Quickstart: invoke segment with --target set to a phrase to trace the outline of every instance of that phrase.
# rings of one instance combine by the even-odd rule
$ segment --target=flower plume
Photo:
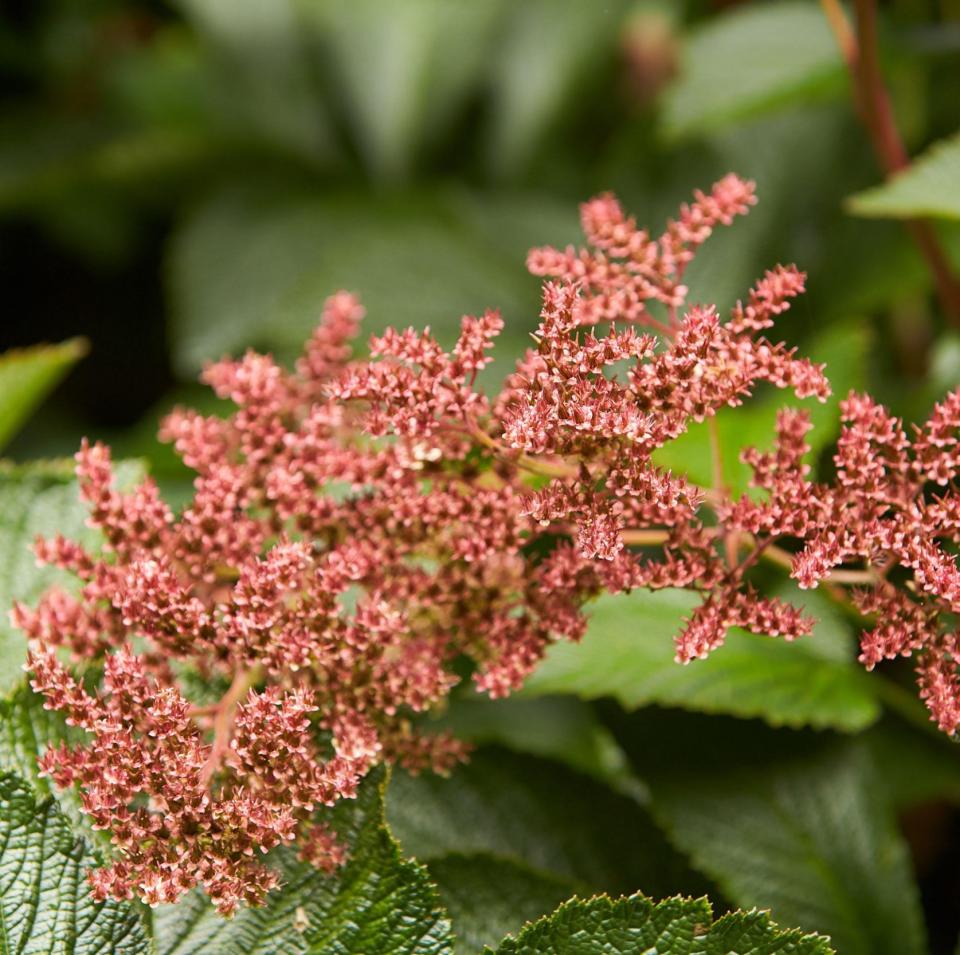
[[[89,877],[94,895],[168,902],[201,885],[223,914],[261,901],[278,880],[261,855],[279,844],[295,842],[303,858],[327,872],[342,864],[346,851],[324,819],[324,808],[354,795],[363,776],[380,759],[443,773],[466,755],[452,737],[422,733],[417,717],[445,697],[467,669],[478,689],[498,698],[520,687],[553,641],[582,637],[589,600],[601,593],[680,586],[702,597],[675,640],[678,661],[690,662],[720,648],[730,626],[789,640],[809,634],[814,622],[795,607],[760,593],[752,573],[761,559],[787,564],[802,587],[856,585],[849,598],[866,618],[861,660],[869,668],[896,655],[915,658],[922,697],[945,732],[960,726],[957,636],[949,622],[960,609],[960,574],[952,551],[960,538],[960,500],[952,484],[960,456],[960,391],[948,397],[914,434],[866,395],[846,398],[832,484],[816,482],[805,459],[809,416],[796,408],[780,413],[773,450],[743,449],[760,493],[734,500],[721,483],[703,488],[656,465],[654,453],[691,427],[747,400],[763,384],[822,401],[830,394],[823,368],[767,334],[805,284],[793,265],[770,269],[728,315],[686,302],[685,269],[714,229],[746,213],[755,200],[753,184],[730,175],[688,203],[659,237],[640,228],[608,194],[581,207],[586,249],[533,249],[527,266],[546,280],[535,342],[492,398],[476,387],[504,321],[496,310],[463,318],[459,338],[449,352],[427,331],[389,329],[372,340],[369,360],[351,357],[364,310],[346,291],[332,295],[293,372],[255,352],[209,365],[203,380],[236,410],[224,419],[178,408],[160,432],[196,474],[194,498],[174,515],[149,479],[130,492],[117,489],[107,448],[84,443],[76,457],[81,495],[104,542],[96,554],[62,538],[37,541],[37,556],[78,576],[79,592],[49,591],[35,607],[15,606],[14,621],[29,635],[32,686],[88,738],[44,753],[41,768],[60,786],[79,784],[92,825],[110,831],[115,856]],[[99,686],[80,681],[75,664],[103,674]]]

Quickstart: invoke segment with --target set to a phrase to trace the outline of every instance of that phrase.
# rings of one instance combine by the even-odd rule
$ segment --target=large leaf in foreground
[[[160,908],[154,921],[159,955],[286,955],[293,952],[303,955],[444,955],[453,949],[449,922],[439,906],[436,893],[421,865],[401,858],[399,847],[384,826],[383,809],[384,770],[375,771],[363,784],[355,803],[340,802],[333,813],[333,825],[351,853],[347,864],[331,877],[296,859],[292,849],[272,853],[271,862],[279,867],[283,883],[262,908],[243,909],[230,921],[220,918],[202,896],[194,894],[178,905]]]
[[[0,955],[142,955],[147,955],[149,948],[138,913],[132,905],[111,901],[96,904],[91,898],[85,875],[87,868],[97,860],[85,842],[75,837],[52,797],[39,797],[30,785],[14,773],[0,773]]]
[[[680,76],[669,92],[665,102],[664,121],[667,133],[677,136],[704,132],[789,102],[799,102],[841,83],[844,68],[838,48],[823,15],[813,3],[787,2],[744,7],[709,19],[689,37],[684,52]]]
[[[528,681],[524,694],[574,693],[589,700],[611,695],[629,709],[655,703],[705,712],[762,718],[773,725],[828,727],[850,731],[866,727],[880,715],[880,706],[871,691],[870,678],[851,658],[849,638],[827,604],[814,595],[805,597],[812,612],[821,621],[812,636],[788,643],[781,639],[731,631],[725,644],[705,659],[683,666],[675,662],[673,638],[682,627],[682,621],[699,602],[690,592],[672,589],[655,592],[637,591],[627,595],[600,597],[593,606],[587,634],[579,644],[559,643],[552,646],[543,662]]]
[[[780,930],[764,912],[732,912],[712,923],[712,910],[706,899],[671,898],[656,903],[641,895],[615,900],[605,897],[567,902],[555,913],[526,928],[515,938],[507,938],[496,950],[497,955],[541,955],[548,952],[562,952],[566,955],[603,955],[614,952],[639,952],[661,955],[818,955],[830,955],[831,950],[826,939],[792,930]]]
[[[897,218],[936,217],[955,220],[960,218],[960,132],[950,138],[936,143],[904,170],[894,175],[885,183],[852,196],[847,202],[848,210],[860,216]]]
[[[12,350],[0,355],[0,450],[4,447],[34,409],[59,382],[67,372],[88,351],[84,339],[73,339],[57,345],[40,345],[29,348]]]
[[[925,932],[906,845],[900,835],[880,777],[862,741],[770,730],[761,724],[676,713],[646,712],[618,721],[618,736],[651,789],[654,813],[676,845],[689,853],[694,864],[713,878],[734,905],[767,907],[778,922],[829,935],[836,950],[846,955],[921,955],[925,950]]]
[[[9,466],[0,465],[0,611],[0,692],[12,687],[22,676],[21,666],[26,655],[26,642],[20,632],[12,627],[7,612],[15,600],[32,603],[53,583],[71,584],[71,577],[55,568],[37,566],[31,549],[37,535],[50,536],[59,533],[95,548],[98,541],[98,534],[85,526],[87,510],[80,500],[77,484],[73,479],[71,465],[66,462],[50,462],[39,465]],[[140,465],[130,461],[118,468],[118,478],[124,485],[140,474]]]

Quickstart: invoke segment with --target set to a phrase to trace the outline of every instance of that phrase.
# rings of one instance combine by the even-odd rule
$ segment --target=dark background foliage
[[[203,362],[252,345],[288,358],[309,332],[326,294],[342,286],[359,292],[369,307],[369,327],[428,323],[448,342],[463,313],[500,305],[508,322],[491,382],[505,372],[537,320],[538,282],[524,273],[523,258],[530,245],[577,241],[577,202],[610,189],[640,221],[655,228],[692,192],[731,170],[756,179],[760,203],[747,220],[712,240],[689,275],[694,299],[728,306],[776,261],[794,261],[809,273],[809,293],[781,324],[782,336],[827,365],[838,388],[867,387],[911,420],[960,379],[960,331],[940,307],[929,271],[901,222],[856,215],[848,199],[885,178],[856,112],[844,63],[818,4],[631,0],[176,0],[6,0],[0,25],[0,280],[5,302],[0,349],[85,335],[92,348],[7,451],[20,459],[71,454],[83,434],[112,440],[120,455],[146,457],[171,493],[182,493],[184,473],[152,437],[160,413],[174,401],[206,402],[194,381]],[[474,718],[468,702],[450,715],[482,739],[545,757],[558,757],[556,717],[569,735],[562,761],[606,778],[642,777],[652,815],[709,878],[715,897],[744,905],[769,903],[809,930],[824,926],[775,887],[799,878],[808,826],[839,883],[860,878],[811,826],[820,805],[851,797],[835,814],[838,832],[869,816],[863,861],[891,858],[893,834],[869,794],[884,785],[906,834],[934,952],[953,951],[958,929],[960,823],[956,753],[914,726],[925,719],[902,700],[909,666],[889,667],[882,692],[862,689],[842,619],[783,680],[815,681],[835,707],[818,720],[791,696],[748,687],[757,665],[793,667],[794,656],[739,643],[696,684],[665,685],[670,633],[685,608],[654,603],[598,610],[594,631],[658,634],[665,656],[636,658],[628,641],[616,650],[619,679],[576,682],[559,662],[539,676],[542,693],[571,692],[602,703],[566,710]],[[956,133],[960,120],[960,4],[953,0],[881,3],[881,60],[901,133],[912,156]],[[897,912],[896,872],[852,901],[847,951],[922,951],[922,930],[885,928],[884,912]],[[769,858],[746,859],[740,868],[764,875],[740,880],[722,863],[780,814],[797,816],[793,843],[770,835]],[[463,846],[450,845],[429,864],[453,908]],[[774,406],[762,395],[759,410],[731,425],[731,436],[765,443]],[[960,269],[956,197],[933,224],[945,255]],[[757,832],[737,832],[732,821],[751,798],[762,803]],[[709,839],[710,806],[729,815],[728,844]],[[664,739],[696,758],[672,761],[645,744]],[[696,473],[698,448],[690,444],[670,463]],[[718,712],[810,729],[800,732],[704,714]],[[792,801],[784,795],[800,779],[815,780]],[[546,713],[553,731],[526,733]],[[952,181],[960,191],[960,156],[954,148]],[[582,874],[561,872],[564,893]],[[832,434],[825,423],[820,451],[827,455]]]

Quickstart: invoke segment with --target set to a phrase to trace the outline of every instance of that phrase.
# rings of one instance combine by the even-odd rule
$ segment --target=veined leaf
[[[628,595],[602,596],[592,606],[588,633],[579,644],[564,642],[551,646],[544,661],[526,683],[524,694],[574,693],[588,700],[611,696],[630,709],[652,704],[745,717],[761,717],[772,725],[830,727],[847,731],[861,730],[879,717],[881,709],[868,684],[870,678],[852,659],[850,637],[827,602],[815,594],[796,595],[820,621],[813,635],[793,642],[731,630],[726,643],[707,658],[683,666],[675,662],[673,639],[699,599],[687,591],[669,589],[655,592],[637,591]]]
[[[0,955],[147,955],[150,949],[138,914],[133,905],[111,901],[96,904],[91,898],[84,872],[97,860],[87,844],[76,837],[52,797],[41,797],[16,773],[0,773]]]
[[[427,864],[431,879],[436,883],[442,903],[450,915],[456,934],[456,950],[459,955],[474,955],[485,945],[494,945],[506,935],[520,929],[523,925],[552,911],[561,903],[578,893],[587,896],[593,894],[581,885],[567,881],[491,854],[448,854]]]
[[[0,450],[6,445],[35,408],[60,381],[74,364],[86,354],[88,346],[84,339],[75,338],[58,345],[41,345],[9,351],[0,356]]]
[[[745,7],[712,18],[690,35],[684,49],[680,77],[667,93],[664,109],[664,128],[670,136],[680,136],[705,132],[785,104],[805,101],[832,88],[839,88],[843,77],[843,62],[826,20],[816,4],[803,2],[784,2]]]
[[[271,863],[279,867],[283,886],[269,896],[265,907],[243,909],[230,921],[222,919],[200,894],[193,894],[179,904],[158,909],[154,922],[159,955],[308,955],[446,955],[452,951],[453,941],[449,921],[440,909],[436,892],[422,866],[402,858],[397,844],[385,827],[383,811],[384,769],[373,772],[362,785],[355,803],[340,802],[332,814],[333,825],[351,853],[348,862],[331,877],[296,859],[295,851],[286,849],[270,854]]]
[[[61,713],[44,709],[43,698],[33,692],[25,679],[21,679],[11,692],[0,700],[0,772],[12,772],[27,781],[41,798],[53,794],[76,832],[83,835],[96,846],[106,841],[105,833],[90,828],[89,821],[80,812],[80,793],[74,788],[58,790],[44,777],[39,776],[37,759],[50,746],[65,741],[83,739],[86,735],[82,730],[67,726]]]
[[[648,711],[617,719],[616,734],[652,791],[654,814],[677,846],[688,852],[695,865],[715,879],[727,898],[740,907],[764,906],[778,922],[829,935],[836,950],[846,955],[921,955],[926,949],[924,928],[906,844],[898,832],[882,781],[862,740],[825,739],[814,734],[773,731],[757,723]]]
[[[670,898],[656,903],[640,894],[616,900],[605,897],[567,902],[551,915],[527,927],[514,938],[508,938],[495,950],[498,955],[543,955],[548,952],[562,952],[566,955],[602,955],[612,952],[656,953],[662,955],[827,955],[832,952],[827,939],[793,930],[781,930],[763,911],[732,912],[713,922],[711,906],[706,899]]]
[[[524,699],[517,696],[494,700],[475,692],[466,692],[454,696],[443,713],[429,725],[434,728],[450,731],[459,738],[480,745],[500,745],[516,751],[555,760],[611,784],[622,780],[628,771],[625,758],[609,731],[594,714],[590,705],[569,695]]]
[[[16,466],[0,466],[0,605],[3,609],[0,619],[0,692],[13,686],[22,676],[21,666],[26,654],[26,640],[9,622],[7,611],[15,600],[33,602],[51,585],[58,582],[69,587],[74,583],[69,575],[51,567],[37,567],[31,548],[37,535],[51,536],[57,533],[78,540],[95,550],[98,542],[98,533],[85,526],[87,511],[80,498],[70,462],[48,462],[43,464]],[[118,479],[121,483],[130,482],[142,473],[138,462],[126,462],[117,469]]]
[[[960,220],[960,132],[952,137],[934,144],[922,155],[916,158],[909,167],[891,177],[886,183],[859,193],[849,198],[846,204],[848,211],[860,216],[898,218],[931,217]]]
[[[404,850],[427,864],[452,854],[490,854],[565,882],[579,885],[590,891],[627,892],[642,889],[661,896],[678,890],[703,889],[702,881],[692,886],[686,864],[673,852],[637,802],[556,763],[490,748],[477,752],[448,778],[394,774],[390,786],[386,815]]]

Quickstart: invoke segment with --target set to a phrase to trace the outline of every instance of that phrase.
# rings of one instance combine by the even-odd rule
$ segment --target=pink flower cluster
[[[81,492],[105,544],[97,555],[62,537],[37,542],[38,557],[79,577],[79,592],[50,591],[35,608],[16,606],[13,619],[30,637],[33,687],[90,736],[86,744],[50,749],[41,766],[59,785],[79,784],[93,825],[110,831],[116,858],[90,876],[95,895],[169,902],[201,884],[223,914],[262,899],[277,877],[256,855],[293,840],[306,860],[332,871],[345,855],[318,810],[350,796],[375,761],[446,772],[466,751],[452,738],[421,733],[415,717],[445,697],[466,665],[479,689],[497,698],[521,686],[552,641],[582,636],[587,602],[601,592],[680,586],[703,597],[677,638],[677,658],[684,663],[720,647],[730,626],[790,640],[810,632],[813,622],[794,606],[759,593],[750,575],[762,558],[787,563],[802,586],[858,584],[851,597],[869,619],[860,657],[868,667],[895,655],[916,655],[922,695],[942,728],[952,733],[960,723],[956,636],[947,623],[960,608],[960,572],[950,549],[960,538],[960,498],[951,484],[960,456],[960,391],[946,400],[910,442],[899,422],[865,396],[846,399],[833,483],[814,483],[804,462],[808,417],[784,410],[773,452],[744,451],[763,497],[731,498],[719,472],[714,487],[703,488],[656,465],[655,452],[690,427],[742,402],[762,383],[824,401],[830,393],[823,369],[764,335],[805,285],[794,266],[770,270],[724,320],[713,307],[685,306],[684,270],[713,229],[746,212],[754,200],[753,185],[730,175],[693,201],[656,238],[636,226],[610,195],[582,206],[588,250],[534,249],[527,265],[547,280],[535,342],[492,401],[475,386],[503,323],[497,312],[464,318],[457,343],[448,352],[427,332],[389,330],[372,341],[369,361],[350,358],[363,310],[347,292],[333,296],[293,373],[258,353],[211,365],[204,380],[237,409],[228,419],[178,409],[161,430],[196,475],[194,500],[174,516],[149,478],[130,493],[117,490],[106,448],[84,445],[77,457]]]

